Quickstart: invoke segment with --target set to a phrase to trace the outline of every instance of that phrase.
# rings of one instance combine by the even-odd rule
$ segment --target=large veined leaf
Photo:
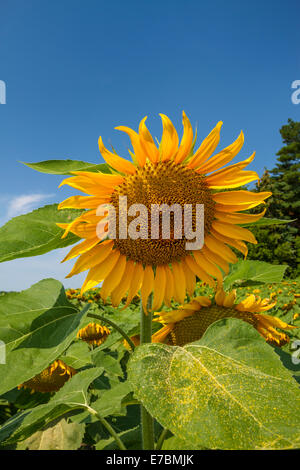
[[[138,347],[133,354],[129,363],[129,379],[133,385],[135,395],[161,424],[180,439],[192,442],[194,446],[222,449],[278,449],[297,448],[300,444],[300,394],[297,384],[273,350],[251,325],[237,319],[223,319],[210,326],[201,340],[183,347],[174,347],[163,344],[151,344]]]
[[[106,164],[95,164],[87,162],[67,159],[68,160],[50,160],[34,163],[30,163],[20,162],[31,168],[42,173],[52,174],[59,175],[72,175],[72,172],[77,171],[85,171],[96,172],[111,173],[109,166]]]
[[[6,441],[10,443],[22,441],[32,435],[32,434],[71,410],[78,409],[89,409],[88,386],[103,372],[103,368],[90,368],[76,374],[52,397],[48,403],[40,405],[34,408],[15,415],[0,428],[0,442]]]
[[[56,423],[51,425],[42,430],[38,431],[24,441],[18,446],[18,450],[27,450],[25,449],[34,450],[77,450],[81,445],[85,430],[85,425],[77,423],[68,423],[65,419],[61,419]]]
[[[240,260],[239,262],[231,266],[231,271],[228,276],[224,279],[224,288],[227,289],[234,284],[242,284],[250,280],[252,284],[255,283],[270,283],[281,282],[285,271],[287,267],[286,265],[275,265],[260,261],[248,260]]]
[[[1,296],[0,309],[0,339],[5,343],[6,355],[6,364],[0,364],[0,395],[10,390],[39,373],[60,356],[76,336],[80,323],[87,311],[87,306],[80,312],[67,300],[62,284],[54,279],[46,279],[19,293],[8,293]]]
[[[0,262],[8,261],[18,258],[33,256],[44,254],[52,250],[65,247],[75,243],[80,240],[76,235],[69,233],[67,237],[63,239],[61,237],[63,233],[62,229],[57,226],[56,223],[69,223],[81,214],[81,210],[68,209],[58,210],[56,204],[45,206],[25,215],[21,215],[12,219],[0,228]]]
[[[116,384],[113,384],[112,388],[107,390],[103,390],[100,397],[94,402],[92,404],[93,409],[103,417],[116,414],[119,415],[126,415],[126,396],[132,391],[132,387],[130,382],[126,381],[124,382],[120,382]]]
[[[197,445],[193,442],[185,441],[175,436],[173,436],[169,438],[164,440],[162,447],[163,450],[204,450],[205,448],[201,446]]]

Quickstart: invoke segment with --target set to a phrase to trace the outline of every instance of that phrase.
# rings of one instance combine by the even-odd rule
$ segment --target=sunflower
[[[32,393],[36,391],[45,393],[46,392],[54,392],[59,390],[77,371],[73,368],[69,366],[62,361],[58,359],[53,362],[53,363],[40,373],[31,379],[25,382],[18,386],[19,389],[23,387],[31,389]]]
[[[138,133],[127,127],[122,126],[115,128],[128,134],[134,151],[129,151],[132,161],[124,159],[107,149],[99,137],[99,148],[103,157],[112,170],[111,174],[78,171],[62,182],[89,195],[85,196],[72,196],[59,204],[59,209],[68,208],[86,209],[79,217],[69,224],[57,224],[65,230],[63,237],[72,232],[84,240],[72,248],[63,261],[79,257],[67,278],[89,269],[82,289],[82,293],[104,281],[101,290],[103,301],[110,297],[113,305],[117,307],[123,297],[127,297],[127,306],[140,289],[144,309],[146,312],[147,297],[153,292],[153,310],[158,310],[163,302],[169,306],[172,298],[180,303],[184,303],[186,291],[193,296],[196,276],[213,287],[222,280],[222,271],[228,273],[230,264],[238,261],[230,246],[247,256],[247,245],[243,242],[257,243],[252,233],[239,225],[254,222],[263,217],[265,210],[258,214],[240,213],[262,203],[272,193],[268,192],[256,193],[244,190],[225,191],[259,179],[255,171],[242,171],[253,160],[255,153],[245,160],[225,167],[241,150],[244,140],[243,133],[229,146],[212,156],[219,142],[222,122],[219,122],[196,150],[192,127],[188,118],[183,111],[183,135],[181,141],[170,119],[161,113],[163,128],[161,141],[157,147],[145,123],[146,118],[142,119]],[[178,205],[183,209],[187,203],[192,207],[192,225],[194,229],[196,204],[202,204],[204,208],[203,228],[204,232],[204,244],[200,250],[187,250],[185,233],[179,238],[173,218],[170,222],[170,238],[163,237],[160,218],[157,238],[153,239],[150,215],[152,204]],[[149,215],[144,222],[139,218],[141,236],[135,238],[120,236],[120,227],[126,231],[133,218],[128,217],[125,222],[119,206],[120,197],[126,197],[128,207],[142,203],[147,209]],[[103,204],[109,204],[114,210],[118,229],[114,239],[107,239],[109,212],[97,216],[97,208]],[[144,238],[145,230],[149,237]]]
[[[152,342],[166,343],[172,345],[184,346],[185,344],[199,340],[203,335],[209,326],[216,321],[225,318],[238,318],[250,324],[265,338],[268,343],[278,346],[281,346],[289,342],[289,337],[284,333],[277,330],[276,328],[283,330],[289,330],[297,327],[287,324],[278,318],[262,313],[272,308],[276,303],[276,301],[272,302],[268,299],[262,299],[251,294],[239,303],[235,303],[236,297],[236,290],[226,293],[220,288],[215,295],[214,303],[206,296],[195,297],[190,303],[184,305],[173,311],[156,313],[155,321],[163,324],[163,327],[152,336]]]
[[[86,342],[92,346],[98,346],[100,345],[106,340],[110,333],[110,330],[105,326],[100,325],[96,323],[89,323],[87,326],[79,330],[76,336]]]

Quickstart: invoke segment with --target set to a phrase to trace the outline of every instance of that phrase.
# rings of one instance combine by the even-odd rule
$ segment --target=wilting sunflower
[[[104,300],[110,296],[113,305],[117,307],[123,297],[127,297],[127,305],[140,289],[144,310],[150,292],[154,293],[153,310],[157,310],[163,302],[169,306],[171,297],[180,303],[184,302],[186,292],[192,295],[194,291],[196,276],[212,286],[222,279],[221,269],[228,274],[229,264],[237,262],[237,258],[230,246],[247,255],[247,245],[243,242],[257,243],[252,233],[239,225],[253,222],[261,218],[265,211],[255,215],[239,213],[260,204],[272,194],[268,192],[256,193],[244,190],[221,191],[238,187],[258,179],[256,171],[242,171],[254,159],[254,153],[244,161],[223,168],[227,163],[231,162],[241,149],[244,141],[243,133],[229,146],[212,156],[219,142],[222,122],[218,123],[195,152],[192,125],[183,112],[183,134],[180,144],[176,130],[168,117],[161,114],[163,129],[161,141],[158,148],[145,124],[146,117],[141,121],[138,133],[125,126],[116,127],[129,135],[134,153],[130,151],[132,162],[110,152],[99,137],[100,152],[112,170],[112,174],[96,173],[85,171],[72,172],[76,175],[61,182],[90,195],[71,197],[61,203],[58,208],[81,208],[87,210],[70,224],[59,224],[65,231],[63,237],[72,232],[85,240],[73,248],[63,261],[79,257],[68,277],[90,270],[82,287],[82,293],[103,281],[101,295]],[[169,240],[162,236],[161,219],[157,239],[151,239],[151,212],[152,204],[171,206],[176,203],[184,210],[185,204],[190,204],[192,208],[194,229],[196,204],[204,204],[204,246],[198,250],[187,250],[185,234],[175,236],[174,219],[171,220]],[[128,217],[124,227],[123,216],[119,208],[119,199],[126,196],[128,208],[135,204],[142,204],[148,209],[148,218],[140,223],[141,238],[123,238],[118,229],[126,230],[133,217]],[[97,208],[102,204],[109,204],[115,209],[117,230],[115,239],[107,239],[107,222],[109,215],[97,216]],[[144,238],[145,230],[149,237]]]
[[[79,330],[77,334],[77,337],[88,343],[89,345],[94,346],[98,346],[100,345],[106,340],[110,333],[110,330],[105,326],[100,325],[96,323],[89,323],[87,326]]]
[[[40,373],[31,379],[18,386],[19,390],[22,387],[31,389],[33,393],[34,391],[42,392],[54,392],[59,390],[77,371],[73,368],[69,366],[62,361],[58,359],[56,360],[48,367]]]
[[[248,295],[243,301],[235,304],[236,296],[236,291],[234,290],[227,294],[221,289],[216,292],[214,304],[208,297],[203,296],[195,297],[191,302],[180,307],[176,310],[158,313],[155,320],[165,325],[152,336],[152,342],[157,342],[180,346],[199,340],[211,324],[216,321],[225,318],[238,318],[250,324],[265,338],[267,342],[274,345],[281,346],[289,342],[289,337],[284,333],[277,330],[276,328],[283,330],[289,330],[297,327],[287,324],[278,318],[262,313],[272,308],[276,303],[276,301],[272,302],[268,299],[257,298],[252,294]]]

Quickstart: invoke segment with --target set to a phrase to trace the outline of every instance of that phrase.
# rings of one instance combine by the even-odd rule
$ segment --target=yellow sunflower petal
[[[81,291],[81,295],[85,292],[98,284],[105,279],[105,277],[109,274],[116,264],[120,256],[120,252],[117,250],[113,250],[110,256],[106,259],[92,268],[90,270],[82,286]]]
[[[112,291],[117,287],[121,280],[125,270],[126,264],[126,257],[120,254],[120,258],[115,266],[105,279],[101,288],[100,292],[101,298],[105,301]]]
[[[197,167],[197,172],[202,173],[208,173],[216,170],[220,168],[228,163],[238,154],[242,147],[244,142],[244,135],[242,131],[241,132],[237,139],[230,145],[224,149],[219,153],[215,155],[208,161]]]
[[[212,262],[216,264],[223,270],[225,274],[228,274],[229,270],[229,265],[227,261],[226,261],[216,253],[215,253],[210,250],[209,250],[207,246],[203,246],[202,250],[201,251],[205,257],[211,261]]]
[[[185,277],[184,272],[180,263],[172,263],[172,269],[174,281],[174,297],[176,301],[182,304],[184,303],[185,296],[186,290],[186,281]]]
[[[249,230],[242,227],[217,221],[214,221],[212,224],[213,229],[222,235],[222,234],[230,238],[247,241],[248,242],[255,244],[257,244],[257,241],[254,236]]]
[[[237,173],[228,177],[227,179],[223,180],[219,177],[218,178],[214,183],[212,182],[209,183],[210,188],[213,189],[235,188],[240,187],[254,181],[259,181],[259,177],[257,173],[254,171],[241,171]]]
[[[165,325],[162,328],[152,335],[152,337],[151,341],[154,343],[163,343],[167,337],[170,332],[172,331],[173,326],[172,322],[171,324]]]
[[[240,311],[251,311],[252,306],[255,306],[255,298],[254,294],[250,294],[247,298],[241,301],[235,308]]]
[[[127,300],[123,308],[125,309],[130,303],[133,298],[138,292],[143,282],[144,272],[144,271],[143,267],[141,263],[136,263],[133,271],[128,293]]]
[[[98,172],[80,171],[71,172],[71,173],[80,176],[86,176],[84,177],[91,179],[95,184],[96,182],[99,186],[100,184],[100,189],[105,188],[113,188],[118,185],[123,183],[125,180],[123,176],[116,174],[110,174]]]
[[[229,176],[231,176],[237,173],[242,170],[252,162],[255,156],[255,152],[253,152],[253,154],[249,157],[243,161],[234,164],[216,171],[211,174],[211,175],[207,177],[207,181],[211,184],[211,182],[215,179],[219,178],[225,180]]]
[[[223,306],[224,304],[225,299],[226,297],[226,293],[222,290],[224,289],[218,289],[215,295],[215,301],[218,306]]]
[[[84,240],[84,241],[74,246],[62,261],[63,262],[64,262],[78,256],[79,255],[89,250],[99,243],[99,239],[98,237],[94,237],[94,238]]]
[[[246,257],[248,253],[248,249],[246,244],[240,240],[238,240],[222,235],[214,230],[212,229],[211,228],[211,233],[214,237],[220,241],[225,243],[235,248],[239,251],[244,254],[244,257]]]
[[[271,324],[276,327],[282,329],[289,330],[297,328],[297,326],[291,325],[283,321],[277,317],[274,317],[269,315],[263,314],[259,314],[259,317],[265,320],[270,324]]]
[[[257,214],[248,214],[238,213],[230,214],[230,213],[225,215],[224,212],[215,211],[215,217],[220,221],[225,223],[240,224],[245,224],[254,222],[258,220],[262,217],[263,217],[266,211],[266,209],[264,209],[261,213]]]
[[[145,122],[147,118],[147,117],[143,118],[139,126],[140,143],[144,151],[150,160],[151,162],[155,163],[159,161],[159,151],[155,144],[151,135],[145,124]]]
[[[139,166],[143,167],[146,161],[146,155],[141,146],[139,134],[130,128],[125,126],[119,126],[114,129],[122,131],[128,134],[130,138],[134,152],[134,154],[139,165]]]
[[[185,261],[185,259],[183,259],[181,263],[185,275],[187,292],[191,297],[193,295],[196,287],[196,279],[195,275],[188,266]]]
[[[100,204],[103,204],[109,202],[109,197],[105,197],[85,196],[72,196],[61,202],[58,206],[58,210],[65,209],[63,208],[89,209],[93,209],[97,208]]]
[[[250,209],[259,205],[260,204],[265,204],[265,202],[261,201],[263,202],[254,202],[241,205],[237,204],[228,204],[224,205],[222,204],[216,203],[215,208],[216,211],[221,212],[229,213],[238,212],[242,210],[245,210]]]
[[[99,197],[109,197],[112,192],[113,192],[114,188],[113,186],[108,187],[100,186],[98,182],[92,179],[85,176],[73,176],[75,177],[70,177],[62,181],[59,186],[60,187],[66,184],[85,193]]]
[[[171,303],[171,300],[174,296],[174,277],[172,272],[168,265],[166,265],[165,268],[166,275],[166,279],[165,296],[164,301],[167,306],[170,307]]]
[[[196,263],[195,259],[191,256],[186,256],[185,261],[188,266],[196,276],[204,282],[206,282],[209,286],[214,287],[215,283],[213,279]]]
[[[154,280],[154,289],[153,287],[154,295],[152,309],[154,311],[159,309],[160,308],[163,301],[164,297],[166,282],[166,275],[165,271],[164,266],[157,266],[156,268],[156,272]]]
[[[178,145],[179,141],[177,132],[170,119],[164,114],[160,114],[162,120],[163,126],[163,132],[161,141],[160,145],[160,149],[161,161],[166,161],[172,159],[175,155],[178,149]]]
[[[193,140],[193,130],[190,122],[184,111],[183,112],[183,124],[184,130],[181,142],[178,151],[175,156],[174,161],[177,163],[181,163],[189,154],[192,146]]]
[[[234,304],[236,299],[236,291],[235,289],[233,290],[225,296],[225,298],[223,302],[223,306],[229,308],[233,307]]]
[[[228,246],[223,243],[215,237],[211,235],[209,235],[205,237],[205,244],[212,252],[217,254],[225,260],[231,263],[236,263],[238,260],[236,256]]]
[[[76,262],[73,267],[70,273],[65,277],[69,278],[81,272],[91,268],[95,266],[105,260],[110,254],[112,250],[113,246],[113,240],[108,240],[97,245],[81,255]]]
[[[249,203],[252,204],[257,203],[256,206],[262,202],[273,194],[270,192],[260,192],[256,193],[248,191],[242,190],[238,191],[233,191],[219,192],[212,195],[214,201],[223,205],[231,204],[238,205],[244,205]],[[243,210],[242,208],[239,210]]]
[[[211,304],[211,300],[206,296],[198,296],[194,298],[194,301],[196,301],[199,307],[209,307]],[[195,310],[199,310],[197,309],[195,308]],[[190,303],[193,304],[193,302]]]
[[[134,261],[130,260],[129,259],[126,263],[125,271],[124,272],[120,282],[111,293],[111,301],[113,306],[116,307],[120,304],[121,300],[126,294],[129,288],[131,280],[134,270],[134,265],[135,265]]]
[[[214,277],[220,282],[222,282],[223,278],[222,274],[218,268],[212,263],[207,259],[204,256],[200,251],[193,251],[193,253],[196,263],[209,274]]]
[[[219,142],[220,138],[220,132],[223,122],[219,121],[216,126],[204,140],[198,149],[192,157],[189,162],[188,167],[191,168],[197,168],[210,157],[216,148]]]
[[[104,159],[111,167],[120,172],[123,173],[132,175],[136,173],[136,168],[131,162],[124,159],[106,149],[103,143],[101,136],[100,136],[98,141],[100,153],[101,153]]]

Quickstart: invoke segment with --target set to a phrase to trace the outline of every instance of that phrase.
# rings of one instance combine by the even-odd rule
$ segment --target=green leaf
[[[61,416],[74,409],[88,409],[89,405],[89,400],[87,391],[88,387],[97,377],[103,373],[103,368],[90,368],[76,374],[53,396],[47,404],[43,404],[36,407],[31,410],[27,410],[14,416],[3,425],[0,429],[0,442],[5,441],[8,443],[12,443],[24,440],[37,431]]]
[[[59,175],[72,175],[72,172],[77,171],[85,171],[96,172],[111,173],[109,166],[106,163],[102,164],[95,164],[87,162],[67,159],[68,160],[49,160],[36,163],[30,163],[20,162],[27,166],[39,172],[43,173]]]
[[[210,326],[200,341],[182,347],[174,347],[163,344],[151,344],[137,347],[129,362],[128,376],[133,385],[135,394],[153,416],[176,436],[197,446],[213,449],[278,449],[297,448],[300,444],[300,394],[297,384],[288,371],[284,368],[275,352],[251,325],[237,319],[223,319]]]
[[[85,424],[69,423],[64,419],[60,419],[57,423],[46,427],[44,430],[38,431],[24,441],[17,448],[20,450],[76,450],[81,446],[85,430]]]
[[[21,215],[12,219],[0,228],[0,262],[12,260],[18,258],[33,256],[44,254],[52,250],[65,247],[76,243],[80,238],[70,232],[67,237],[63,239],[61,237],[63,233],[62,229],[57,226],[56,223],[69,223],[81,214],[82,210],[67,209],[57,210],[57,204],[45,206],[25,215]]]
[[[91,352],[86,342],[79,341],[72,344],[67,350],[64,355],[60,357],[66,364],[76,369],[78,369],[92,364]]]
[[[28,289],[19,293],[8,293],[1,296],[0,311],[0,338],[6,345],[6,364],[0,364],[0,395],[28,380],[39,373],[60,356],[75,338],[81,321],[87,312],[87,307],[80,312],[66,299],[64,288],[61,283],[53,279],[46,279],[39,282]]]
[[[113,384],[112,388],[103,391],[98,399],[91,405],[94,410],[104,418],[109,415],[126,415],[126,397],[132,390],[131,382],[127,381],[125,382],[120,382],[116,384]]]
[[[121,367],[119,360],[118,359],[120,358],[115,358],[113,355],[108,353],[108,352],[96,350],[92,352],[92,360],[95,366],[100,366],[104,367],[105,371],[109,377],[115,378],[118,377],[123,377],[124,374]],[[117,356],[119,356],[118,352],[116,352]]]
[[[286,224],[291,223],[297,220],[298,219],[290,219],[288,220],[284,219],[270,218],[262,217],[262,218],[254,222],[246,224],[242,224],[241,226],[245,227],[252,226],[250,227],[257,226],[268,226],[273,225]]]
[[[164,441],[163,443],[162,450],[203,450],[206,449],[202,446],[196,445],[194,442],[186,441],[175,436],[172,436]]]
[[[231,266],[231,271],[228,276],[225,277],[224,282],[224,289],[228,289],[234,284],[241,284],[247,281],[251,281],[251,283],[270,283],[281,282],[283,278],[284,273],[287,267],[286,265],[274,265],[264,262],[260,261],[248,260],[240,260],[239,262]]]
[[[137,426],[132,429],[129,429],[118,434],[125,446],[127,450],[141,450],[141,430],[140,426]],[[106,439],[102,439],[97,442],[96,446],[96,450],[118,450],[118,447],[114,438],[112,437]]]

